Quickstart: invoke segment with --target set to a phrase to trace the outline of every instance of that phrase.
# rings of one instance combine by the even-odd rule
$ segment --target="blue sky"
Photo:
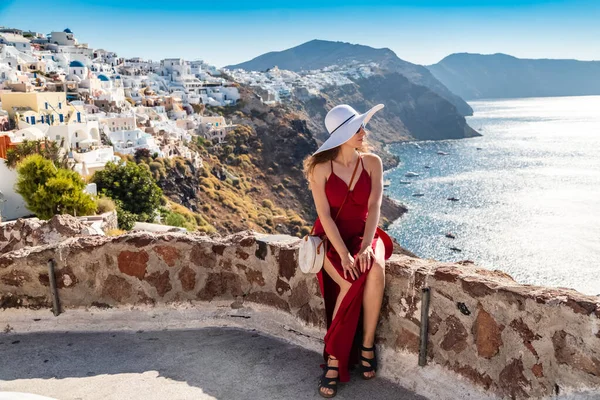
[[[464,52],[487,54],[501,52],[524,58],[573,58],[583,60],[600,60],[600,0],[543,1],[506,1],[465,0],[443,1],[416,0],[406,1],[311,0],[291,1],[219,1],[89,0],[85,1],[67,0],[0,0],[0,25],[44,33],[69,27],[80,41],[93,47],[116,51],[120,56],[156,59],[175,57],[204,60],[219,67],[244,61],[270,51],[287,49],[313,39],[342,41],[392,49],[401,58],[417,64],[434,64],[451,53]]]

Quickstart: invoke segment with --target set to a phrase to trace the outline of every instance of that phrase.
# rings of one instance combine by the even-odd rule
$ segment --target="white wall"
[[[14,188],[17,178],[16,170],[12,170],[6,167],[4,160],[0,158],[0,191],[3,193],[5,202],[0,203],[0,212],[2,216],[2,221],[11,220],[27,216],[34,214],[27,209],[23,198],[15,192]]]

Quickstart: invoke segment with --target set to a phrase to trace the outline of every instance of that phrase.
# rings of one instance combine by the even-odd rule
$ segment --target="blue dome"
[[[70,63],[70,67],[84,67],[84,64],[82,62],[78,61],[73,61]]]
[[[72,34],[72,31],[68,28],[66,28],[63,32],[65,33]]]
[[[116,76],[115,79],[121,79],[121,77],[120,76]]]
[[[106,82],[110,81],[108,77],[106,75],[102,74],[101,74],[99,75],[98,76],[99,80],[105,82]]]

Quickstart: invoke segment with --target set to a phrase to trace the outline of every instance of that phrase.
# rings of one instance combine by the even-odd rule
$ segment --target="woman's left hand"
[[[371,246],[367,246],[359,251],[359,252],[354,259],[358,261],[361,273],[363,273],[370,269],[373,263],[375,256],[373,250]]]

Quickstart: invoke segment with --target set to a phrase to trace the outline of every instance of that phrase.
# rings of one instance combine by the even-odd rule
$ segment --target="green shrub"
[[[92,181],[96,183],[99,192],[113,199],[121,202],[123,210],[127,211],[134,214],[140,214],[145,213],[149,215],[153,215],[155,209],[159,206],[162,195],[162,191],[157,185],[151,174],[149,165],[143,164],[136,164],[132,162],[125,162],[116,163],[108,162],[104,170],[98,171],[93,176]]]
[[[167,216],[165,220],[165,224],[167,225],[179,227],[187,228],[188,223],[183,215],[176,213],[172,212],[167,215]]]
[[[42,155],[46,159],[52,161],[55,166],[59,168],[69,169],[69,162],[66,153],[62,151],[63,139],[59,142],[43,139],[45,140],[33,140],[35,141],[24,140],[15,147],[7,149],[6,162],[5,160],[7,166],[12,169],[14,168],[29,155],[38,154]]]
[[[157,181],[166,177],[167,173],[163,163],[157,161],[153,161],[149,163],[150,170],[155,180],[157,180]]]
[[[24,198],[28,209],[35,213],[40,219],[48,219],[57,214],[86,215],[94,213],[97,207],[95,202],[90,195],[84,192],[85,184],[80,175],[73,171],[56,167],[50,160],[44,158],[40,155],[34,154],[25,158],[17,167],[18,177],[15,190]]]
[[[137,215],[129,212],[120,207],[117,206],[117,215],[118,225],[119,229],[127,231],[131,230],[134,226],[137,219]]]

